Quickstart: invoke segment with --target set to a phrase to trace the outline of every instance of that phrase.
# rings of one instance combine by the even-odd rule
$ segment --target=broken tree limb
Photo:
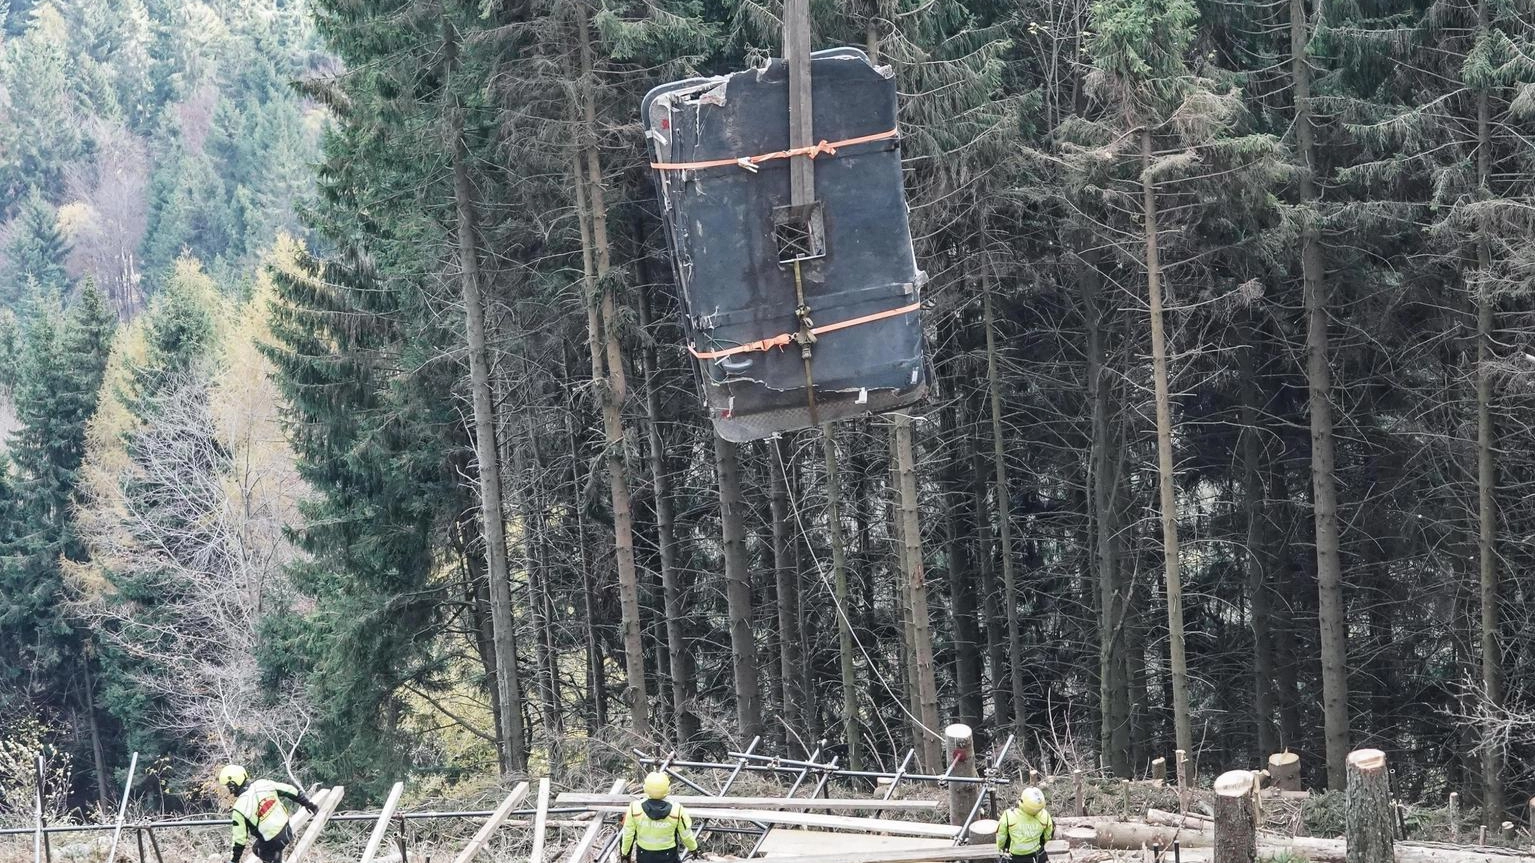
[[[1393,863],[1394,825],[1393,811],[1385,755],[1377,749],[1361,749],[1350,753],[1347,759],[1347,783],[1345,801],[1345,816],[1348,863]]]
[[[1300,758],[1298,754],[1287,752],[1271,754],[1268,759],[1268,770],[1272,788],[1284,791],[1298,792],[1302,790],[1300,771]]]
[[[480,851],[501,824],[505,821],[512,811],[528,794],[528,782],[519,782],[475,835],[461,853],[454,858],[454,863],[466,863]]]
[[[548,823],[548,812],[550,797],[550,780],[546,777],[539,780],[538,792],[534,819],[532,845],[529,855],[529,863],[542,863],[544,852],[545,839]]]
[[[674,795],[671,799],[676,800],[692,810],[703,807],[716,808],[819,810],[890,810],[911,811],[938,810],[939,802],[931,800],[905,800],[755,797],[728,797],[693,795]],[[635,798],[621,794],[567,793],[558,794],[554,801],[556,807],[590,806],[595,807],[626,807]]]
[[[1257,840],[1255,778],[1251,772],[1244,770],[1234,770],[1222,774],[1214,783],[1214,801],[1215,814],[1213,835],[1215,863],[1252,863],[1256,858]]]
[[[285,858],[290,863],[300,863],[313,845],[340,803],[344,794],[344,786],[337,785],[330,790],[323,802],[318,804],[318,808],[307,830],[295,845],[290,855]]]
[[[398,782],[393,785],[381,811],[359,863],[371,863],[379,849],[387,832],[389,821],[395,810],[403,791],[403,782]]]
[[[566,863],[584,863],[602,830],[604,819],[599,816],[591,821],[580,839],[566,857]],[[618,779],[613,782],[610,788],[610,795],[615,796],[624,788],[624,779]]]
[[[953,839],[959,835],[960,828],[950,825],[925,823],[888,819],[854,817],[802,812],[785,812],[751,809],[735,809],[700,807],[696,809],[689,807],[689,815],[695,819],[747,821],[762,824],[774,824],[833,829],[872,833],[887,833],[894,835]],[[596,811],[622,813],[626,807],[600,805],[591,807]],[[676,798],[685,801],[689,798]]]

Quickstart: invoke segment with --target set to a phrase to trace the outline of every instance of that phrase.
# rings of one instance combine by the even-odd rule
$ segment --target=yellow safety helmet
[[[670,794],[670,780],[666,774],[659,772],[652,772],[645,777],[643,784],[644,793],[650,799],[663,799]]]
[[[219,771],[218,778],[219,784],[228,788],[232,791],[244,786],[248,781],[248,773],[242,765],[228,764]]]
[[[1018,803],[1019,807],[1027,814],[1036,815],[1045,808],[1045,796],[1039,788],[1030,786],[1026,788],[1021,792]]]

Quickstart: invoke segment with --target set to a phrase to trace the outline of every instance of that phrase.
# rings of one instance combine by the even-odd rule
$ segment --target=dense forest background
[[[29,752],[48,752],[63,808],[107,800],[131,750],[153,764],[142,793],[168,809],[190,805],[219,759],[336,778],[370,794],[409,774],[436,790],[504,773],[622,764],[631,745],[713,755],[762,735],[777,752],[801,754],[826,736],[845,762],[890,765],[908,747],[942,767],[932,728],[963,719],[992,741],[1016,732],[1023,764],[1130,776],[1179,745],[1210,775],[1286,748],[1303,754],[1310,784],[1339,786],[1349,746],[1386,749],[1408,800],[1463,790],[1496,811],[1535,783],[1535,599],[1530,590],[1535,379],[1530,291],[1535,270],[1535,5],[1527,0],[850,0],[812,3],[816,47],[857,44],[896,74],[913,231],[929,282],[926,318],[937,394],[911,415],[870,418],[819,431],[738,447],[711,434],[682,344],[636,107],[651,85],[736,69],[778,53],[778,3],[749,0],[361,0],[11,3],[0,71],[0,202],[5,379],[15,414],[0,509],[0,782],[29,784]]]

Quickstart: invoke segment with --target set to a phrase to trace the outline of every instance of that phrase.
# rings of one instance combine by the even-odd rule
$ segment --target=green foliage
[[[68,289],[69,282],[64,263],[71,247],[58,226],[57,212],[34,187],[25,200],[5,255],[8,266],[0,287],[0,304],[13,309],[19,306],[29,283],[35,284],[46,292],[58,293]]]
[[[1095,68],[1104,74],[1107,95],[1122,102],[1125,111],[1133,117],[1164,115],[1188,87],[1186,55],[1195,38],[1195,27],[1200,15],[1192,0],[1097,0],[1092,7],[1087,53]]]
[[[67,25],[55,6],[45,1],[34,9],[24,36],[5,44],[0,75],[8,95],[8,121],[0,124],[0,150],[8,154],[0,168],[0,214],[7,213],[28,188],[38,189],[47,197],[55,200],[63,193],[64,167],[85,154],[87,142],[83,132],[76,90],[70,76]]]

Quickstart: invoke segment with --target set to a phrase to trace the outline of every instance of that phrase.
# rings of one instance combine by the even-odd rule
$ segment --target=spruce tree
[[[59,293],[67,290],[69,282],[65,266],[65,262],[70,250],[70,245],[59,228],[56,209],[34,187],[25,198],[6,253],[8,265],[0,291],[0,305],[17,310],[25,296],[28,283],[33,281],[45,292]]]

